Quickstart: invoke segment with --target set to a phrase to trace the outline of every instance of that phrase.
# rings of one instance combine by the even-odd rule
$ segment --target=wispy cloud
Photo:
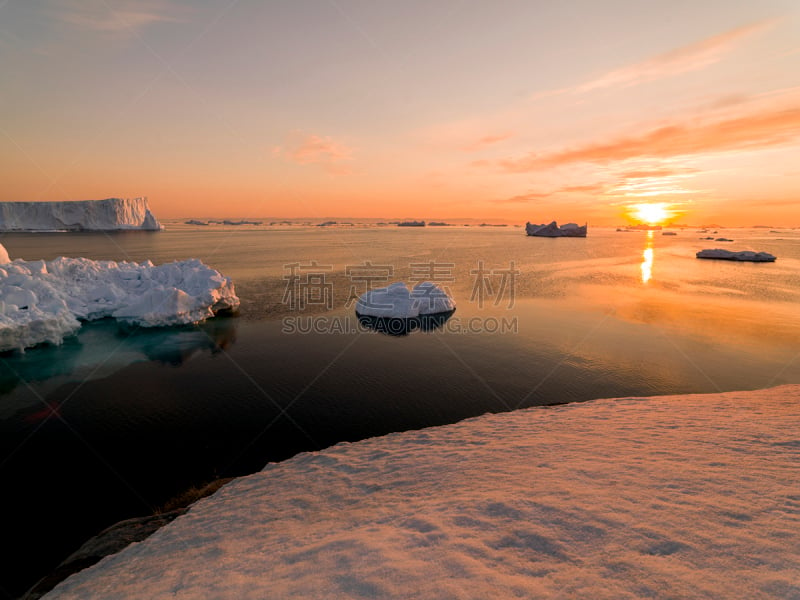
[[[49,7],[49,15],[56,20],[76,28],[101,33],[114,33],[133,32],[152,24],[162,22],[178,22],[183,20],[180,15],[182,10],[166,2],[121,0],[110,3],[103,0],[58,0]]]
[[[603,194],[606,186],[601,183],[592,183],[594,184],[574,185],[568,185],[546,192],[531,192],[497,200],[493,200],[495,204],[524,204],[540,202],[552,199],[554,196],[558,196],[566,194],[593,195]]]
[[[629,179],[660,178],[669,177],[688,177],[697,171],[684,167],[651,167],[641,169],[631,170],[627,170],[620,173],[621,178],[628,180]]]
[[[509,139],[513,137],[513,134],[506,132],[501,133],[486,135],[465,145],[463,149],[468,152],[475,152],[498,143]]]
[[[635,198],[659,197],[692,194],[700,192],[702,190],[689,189],[683,186],[683,180],[692,175],[657,175],[647,176],[623,176],[616,185],[609,187],[608,196],[617,196]]]
[[[332,171],[343,172],[339,164],[348,161],[352,160],[353,150],[347,146],[338,142],[327,136],[321,136],[301,131],[293,131],[288,136],[283,145],[274,147],[272,151],[273,156],[279,157],[294,163],[301,165],[317,164],[326,166]]]
[[[530,193],[517,195],[507,198],[499,199],[494,201],[495,204],[527,204],[545,200],[550,198],[552,194],[548,193],[539,193],[534,192]]]
[[[627,87],[642,83],[699,70],[716,63],[733,50],[746,38],[763,31],[774,25],[774,21],[769,22],[761,22],[738,28],[677,49],[629,66],[613,70],[598,78],[576,87],[576,92],[585,92],[608,87]]]
[[[542,92],[535,95],[534,99],[565,94],[580,94],[607,88],[626,88],[637,85],[703,69],[716,63],[732,52],[745,40],[774,26],[777,21],[773,20],[754,23],[728,31],[633,64],[612,70],[596,78],[575,86]]]
[[[546,153],[531,153],[521,158],[503,160],[498,163],[502,171],[514,173],[529,172],[545,168],[581,162],[608,163],[637,158],[666,158],[736,150],[765,148],[786,143],[800,136],[800,106],[787,108],[767,110],[711,122],[681,122],[658,127],[639,135],[621,137],[607,141],[588,144],[571,149]]]
[[[603,184],[596,183],[598,184],[571,185],[562,187],[554,191],[554,193],[558,194],[571,193],[573,194],[578,193],[578,194],[593,193],[592,194],[604,191],[605,187]]]

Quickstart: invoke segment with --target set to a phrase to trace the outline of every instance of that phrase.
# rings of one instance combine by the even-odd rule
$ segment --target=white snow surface
[[[414,318],[424,315],[437,314],[454,310],[456,305],[454,299],[445,290],[431,282],[420,282],[409,291],[405,283],[401,282],[395,282],[388,286],[367,291],[359,297],[356,306],[356,313],[365,316],[392,318]]]
[[[232,281],[195,258],[156,266],[151,262],[120,262],[61,257],[51,261],[33,261],[15,260],[4,264],[0,260],[0,351],[23,348],[46,342],[57,343],[80,328],[80,321],[112,317],[130,323],[148,327],[176,325],[199,322],[224,309],[235,309],[240,305]]]
[[[800,384],[759,391],[603,400],[478,417],[449,426],[399,433],[301,455],[230,483],[143,542],[137,543],[64,581],[45,597],[52,599],[455,598],[584,598],[616,600],[638,598],[795,598],[800,596],[800,495],[797,484],[800,455]]]
[[[742,251],[735,252],[723,249],[704,249],[696,253],[696,258],[716,259],[757,262],[772,262],[776,260],[775,256],[766,252]]]
[[[156,230],[163,228],[150,211],[145,197],[139,198],[112,198],[96,200],[47,202],[0,202],[0,231],[62,231],[85,230],[125,230],[129,229]]]

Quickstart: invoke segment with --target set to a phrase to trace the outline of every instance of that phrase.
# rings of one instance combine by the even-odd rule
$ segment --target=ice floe
[[[410,292],[405,283],[396,282],[386,287],[378,288],[368,291],[360,296],[356,305],[356,313],[360,315],[376,317],[407,319],[427,315],[448,312],[455,309],[455,300],[445,290],[431,282],[420,282]]]
[[[7,254],[4,249],[0,251],[0,351],[25,348],[44,342],[57,343],[78,329],[81,321],[112,317],[128,323],[146,327],[169,326],[199,322],[221,311],[235,310],[239,305],[232,280],[197,259],[154,265],[151,261],[137,262],[97,261],[85,258],[59,258],[49,261],[1,261]]]
[[[765,252],[743,251],[736,252],[723,249],[705,249],[696,253],[696,258],[730,260],[739,261],[762,262],[774,262],[777,258],[773,255]]]

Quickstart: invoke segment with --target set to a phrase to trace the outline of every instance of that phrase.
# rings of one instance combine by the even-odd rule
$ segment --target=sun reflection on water
[[[654,254],[653,243],[653,231],[649,230],[647,233],[647,239],[646,246],[642,254],[643,258],[641,265],[641,278],[643,283],[647,284],[652,277],[652,271]]]

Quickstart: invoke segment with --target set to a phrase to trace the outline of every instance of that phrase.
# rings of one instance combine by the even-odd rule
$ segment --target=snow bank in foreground
[[[66,580],[46,597],[51,599],[138,598],[553,598],[786,598],[800,595],[800,496],[796,485],[800,452],[800,385],[753,392],[598,401],[485,416],[444,427],[401,433],[301,455],[229,484],[147,539]]]
[[[773,262],[777,259],[775,256],[766,252],[742,251],[734,252],[723,249],[704,249],[696,253],[696,258],[713,259],[759,262]]]
[[[187,324],[201,321],[221,310],[238,308],[239,302],[232,281],[196,259],[154,266],[149,260],[142,263],[129,262],[97,261],[84,258],[61,258],[50,261],[26,261],[0,262],[0,351],[28,347],[44,342],[57,343],[80,328],[80,321],[111,317],[130,323],[149,327]],[[0,253],[0,260],[5,252],[4,248]]]
[[[431,282],[420,282],[410,291],[403,282],[396,282],[386,287],[373,289],[366,292],[359,297],[356,306],[356,313],[360,315],[389,318],[415,318],[421,315],[436,314],[455,310],[455,300],[440,287]]]

